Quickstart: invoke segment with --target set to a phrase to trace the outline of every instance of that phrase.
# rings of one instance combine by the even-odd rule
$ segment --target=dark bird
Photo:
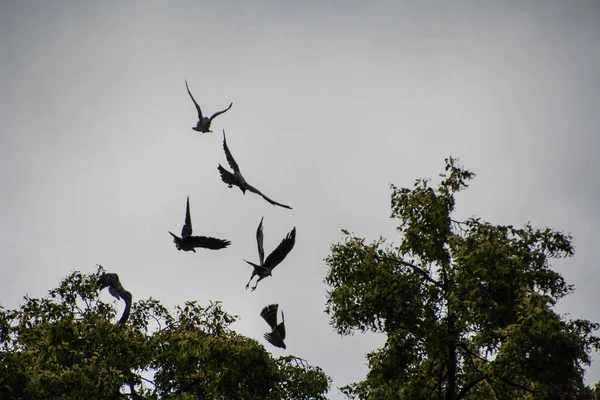
[[[263,236],[263,231],[262,227],[263,217],[258,227],[256,235],[258,247],[259,259],[259,265],[253,263],[246,260],[243,260],[254,267],[254,269],[251,277],[246,287],[247,290],[254,276],[258,275],[259,277],[252,291],[255,290],[259,282],[268,276],[272,276],[271,271],[282,262],[295,245],[296,228],[294,227],[271,254],[264,261]]]
[[[275,346],[280,348],[287,349],[284,340],[286,335],[284,323],[284,315],[282,310],[282,320],[280,324],[277,324],[277,320],[278,304],[272,304],[263,308],[260,315],[267,322],[271,328],[271,332],[264,333],[264,338],[270,343]]]
[[[125,303],[125,308],[123,312],[122,316],[118,322],[119,325],[124,325],[127,320],[129,316],[132,302],[132,294],[126,290],[124,288],[120,282],[118,275],[115,273],[103,273],[99,278],[97,282],[101,290],[107,287],[110,294],[118,300],[122,299]]]
[[[196,131],[204,133],[208,133],[211,132],[210,127],[212,120],[219,115],[224,113],[231,108],[233,103],[230,103],[229,107],[221,111],[216,112],[209,118],[203,116],[201,109],[197,102],[195,100],[189,89],[188,85],[187,80],[185,82],[188,93],[192,100],[196,108],[198,115],[198,121],[196,126],[192,128]]]
[[[261,196],[270,203],[284,208],[291,209],[291,207],[274,201],[263,194],[257,189],[246,182],[240,171],[239,167],[228,148],[224,130],[223,131],[223,146],[228,163],[233,170],[233,174],[224,168],[219,163],[218,169],[220,173],[222,181],[227,184],[230,189],[235,185],[239,187],[241,191],[245,194],[246,190],[257,194]]]
[[[198,247],[216,250],[224,248],[231,244],[231,241],[211,237],[201,236],[192,236],[192,227],[189,202],[189,195],[187,201],[185,222],[181,232],[181,238],[169,231],[173,238],[177,248],[179,250],[196,252],[194,248]]]

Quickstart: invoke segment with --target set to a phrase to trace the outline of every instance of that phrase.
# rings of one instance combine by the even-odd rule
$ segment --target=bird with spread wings
[[[132,294],[126,290],[124,288],[120,282],[118,275],[115,273],[104,273],[98,278],[97,283],[101,290],[107,287],[110,294],[118,300],[122,299],[125,303],[125,308],[123,312],[122,316],[118,322],[119,325],[124,325],[127,320],[129,316],[132,302]]]
[[[247,190],[263,197],[268,202],[274,205],[289,209],[293,209],[290,206],[282,204],[272,200],[257,189],[247,183],[245,179],[241,173],[238,165],[234,159],[227,145],[225,133],[223,129],[223,146],[228,163],[233,170],[233,174],[219,164],[218,169],[220,173],[222,181],[227,184],[230,189],[235,185],[239,187],[241,191],[245,194]]]
[[[196,127],[192,127],[193,130],[204,133],[213,133],[210,129],[211,123],[213,119],[219,115],[224,113],[232,107],[232,103],[225,109],[221,111],[215,112],[210,118],[203,116],[203,114],[200,107],[194,98],[189,89],[188,85],[187,80],[185,82],[188,93],[194,104],[196,108],[198,115],[198,121]]]
[[[181,238],[169,231],[168,231],[172,236],[178,250],[197,252],[194,249],[199,247],[214,250],[222,249],[230,245],[231,241],[211,237],[201,236],[192,236],[192,227],[189,202],[189,195],[187,199],[185,222],[181,232]]]
[[[281,313],[282,319],[281,323],[277,324],[277,320],[278,304],[271,304],[263,308],[260,315],[267,322],[271,328],[271,332],[264,333],[264,338],[270,343],[275,346],[280,348],[287,349],[284,341],[286,334],[284,323],[284,317],[283,310]]]
[[[259,263],[258,265],[249,261],[243,260],[254,267],[251,277],[246,286],[246,289],[248,289],[252,280],[255,275],[259,277],[252,289],[253,292],[256,288],[259,282],[268,276],[272,276],[272,270],[283,261],[288,254],[294,247],[295,243],[296,228],[294,227],[271,254],[264,260],[263,235],[263,217],[261,220],[257,230],[256,236],[259,256]]]

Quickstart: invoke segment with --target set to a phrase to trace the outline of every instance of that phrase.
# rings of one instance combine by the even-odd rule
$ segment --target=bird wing
[[[191,236],[187,238],[187,239],[194,248],[198,247],[216,250],[224,248],[230,245],[231,243],[230,241],[211,237],[201,236]]]
[[[198,115],[199,120],[202,121],[203,117],[202,112],[199,105],[198,104],[195,100],[189,89],[189,87],[187,81],[187,79],[185,82],[188,93],[196,107]]]
[[[226,142],[226,138],[224,130],[223,131],[223,146],[226,156],[228,162],[230,166],[234,171],[234,173],[239,174],[240,174],[239,166],[238,165],[234,159],[228,147]]]
[[[283,261],[288,254],[294,247],[295,243],[296,228],[294,227],[288,234],[281,242],[277,247],[267,258],[265,262],[265,267],[270,270],[274,269],[277,265]]]
[[[258,248],[259,258],[259,262],[261,266],[264,265],[264,257],[263,236],[263,229],[262,225],[263,221],[263,217],[258,227],[256,234]]]
[[[272,330],[276,327],[277,323],[277,316],[278,304],[271,304],[266,306],[262,309],[262,310],[260,314],[263,319],[268,323]]]
[[[267,201],[272,204],[275,205],[285,208],[289,209],[293,209],[290,206],[279,203],[271,199],[265,195],[257,189],[251,185],[247,183],[247,190],[248,190],[261,196]]]
[[[274,331],[272,332],[266,333],[264,334],[264,338],[270,343],[275,346],[281,348],[286,349],[286,346],[284,342],[282,337],[279,335],[278,331]]]
[[[215,112],[210,118],[211,121],[216,117],[221,114],[226,112],[227,111],[231,108],[233,103],[229,103],[231,104],[225,109],[221,111]]]
[[[189,195],[187,199],[186,212],[185,223],[183,226],[181,234],[182,238],[185,238],[192,235],[192,227],[190,210],[189,201]]]
[[[219,163],[218,168],[222,181],[231,187],[234,185],[238,185],[238,180],[237,180],[235,175],[224,168],[223,168]]]
[[[282,339],[282,340],[285,339],[286,335],[285,327],[284,322],[284,315],[282,310],[281,314],[282,316],[282,322],[276,326],[275,330],[278,332]]]
[[[124,325],[126,322],[129,316],[132,302],[132,295],[129,291],[124,290],[121,285],[121,289],[120,294],[125,303],[125,308],[121,317],[119,321],[118,322],[119,325]]]
[[[104,273],[98,278],[97,283],[99,285],[101,290],[107,287],[116,287],[119,283],[119,279],[117,274],[113,273]]]

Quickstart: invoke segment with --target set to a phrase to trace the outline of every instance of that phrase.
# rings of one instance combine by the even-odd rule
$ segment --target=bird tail
[[[118,325],[122,326],[125,324],[129,317],[132,303],[132,295],[130,292],[123,290],[121,294],[121,296],[125,303],[125,308],[121,317],[119,321],[118,320]]]
[[[218,169],[220,173],[222,181],[231,187],[231,186],[235,184],[234,174],[228,171],[219,164]]]
[[[126,322],[127,321],[130,314],[130,312],[131,304],[126,304],[126,306],[123,312],[122,316],[118,322],[118,325],[123,326]]]

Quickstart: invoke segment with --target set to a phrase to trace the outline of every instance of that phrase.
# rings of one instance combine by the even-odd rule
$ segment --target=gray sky
[[[26,1],[0,2],[0,185],[1,305],[16,308],[25,294],[41,297],[73,269],[92,273],[97,262],[118,275],[136,299],[154,297],[170,307],[188,300],[222,300],[226,310],[241,317],[234,329],[259,341],[268,327],[258,314],[264,305],[277,301],[286,314],[288,352],[265,345],[274,355],[295,354],[322,368],[335,380],[330,398],[340,398],[336,387],[361,379],[367,371],[365,353],[383,344],[383,338],[375,335],[336,336],[325,313],[325,258],[331,244],[340,240],[342,227],[373,240],[381,235],[396,241],[395,221],[389,219],[389,183],[409,187],[417,177],[437,177],[448,154],[460,158],[460,163],[478,175],[469,190],[458,196],[457,218],[475,215],[497,224],[548,226],[574,235],[577,256],[554,265],[577,290],[557,307],[572,317],[600,321],[596,290],[600,283],[595,254],[600,216],[597,205],[600,133],[600,89],[597,78],[600,67],[600,2],[588,1],[320,2],[237,1],[227,2],[187,1],[102,2]],[[297,227],[297,245],[282,265],[252,293],[243,289],[252,271],[241,259],[257,260],[255,230],[264,215],[265,252],[269,253],[293,227]],[[273,207],[257,196],[228,188],[220,180],[216,164],[226,164],[220,131],[226,129],[229,147],[247,179],[272,199],[293,206],[293,211]],[[229,239],[233,245],[222,251],[177,252],[167,230],[180,232],[188,193],[195,233]],[[193,132],[197,114],[185,90],[184,78],[207,115],[234,103],[231,110],[214,120],[212,136]],[[594,365],[588,370],[587,383],[600,381],[600,368]]]

